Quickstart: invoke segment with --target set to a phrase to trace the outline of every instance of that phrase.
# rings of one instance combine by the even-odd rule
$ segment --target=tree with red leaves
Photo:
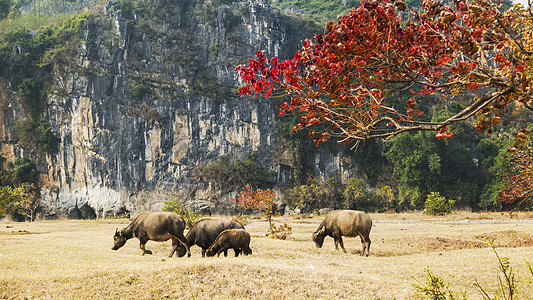
[[[262,212],[268,221],[270,234],[274,236],[274,231],[272,223],[272,217],[276,215],[275,207],[275,203],[277,200],[274,190],[268,189],[264,190],[260,189],[253,190],[251,186],[246,185],[236,197],[237,198],[231,199],[236,203],[238,208],[245,210],[254,210]]]
[[[314,125],[309,133],[317,145],[332,137],[346,143],[359,140],[390,137],[403,132],[418,130],[434,130],[438,139],[454,136],[450,126],[477,116],[475,127],[479,132],[488,131],[502,119],[502,110],[509,109],[532,113],[533,75],[533,11],[517,5],[504,12],[500,4],[487,0],[453,0],[451,7],[436,0],[421,0],[421,10],[408,10],[403,0],[362,0],[359,8],[338,19],[338,24],[328,23],[323,34],[315,35],[313,40],[306,40],[292,59],[280,61],[277,57],[267,58],[261,50],[247,65],[236,66],[236,70],[245,85],[239,89],[241,95],[259,94],[269,97],[289,95],[291,101],[281,104],[280,116],[290,112],[301,112],[300,121],[294,127],[294,131]],[[441,107],[457,102],[463,109],[442,121],[424,120],[421,102],[426,101],[431,94]],[[400,104],[393,94],[400,92],[410,93],[409,99]]]

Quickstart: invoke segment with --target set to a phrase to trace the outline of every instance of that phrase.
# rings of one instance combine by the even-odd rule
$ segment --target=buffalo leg
[[[140,242],[140,248],[142,251],[142,255],[148,254],[152,254],[153,253],[149,250],[148,250],[145,248],[146,242],[142,243],[144,242]]]
[[[169,257],[172,257],[176,251],[177,254],[178,248],[178,244],[179,246],[177,239],[173,237],[172,238],[172,247]]]
[[[177,240],[180,243],[186,248],[188,257],[192,256],[191,255],[190,250],[189,244],[188,246],[188,241],[184,235],[183,234],[183,233],[178,232],[177,234],[173,235]],[[177,249],[177,244],[176,246],[176,251]]]
[[[369,254],[370,246],[371,242],[369,238],[366,238],[365,244],[366,252],[366,256],[370,255]]]
[[[239,249],[234,249],[235,255],[235,257],[238,257],[241,252],[241,250]]]
[[[220,248],[217,252],[217,257],[219,257],[220,253],[224,252],[226,257],[227,255],[227,249],[226,249],[222,247],[223,248]]]
[[[340,245],[342,250],[343,250],[344,253],[348,253],[347,252],[344,247],[342,236],[339,236],[338,241]]]
[[[333,236],[334,240],[335,248],[338,252],[338,247],[339,241],[337,237],[338,236]]]
[[[366,251],[366,244],[364,240],[363,236],[360,236],[362,248],[361,256],[364,256]]]

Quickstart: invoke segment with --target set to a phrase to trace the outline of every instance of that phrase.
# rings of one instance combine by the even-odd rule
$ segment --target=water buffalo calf
[[[251,255],[253,250],[249,247],[250,239],[250,234],[243,229],[227,229],[220,233],[217,237],[213,243],[209,248],[207,252],[207,256],[210,257],[214,256],[216,254],[218,257],[223,250],[226,254],[228,249],[234,249],[236,258],[241,252],[245,255]]]
[[[366,256],[368,256],[371,242],[369,238],[370,231],[372,227],[372,221],[366,213],[361,211],[347,210],[336,210],[327,214],[316,231],[313,233],[312,238],[318,248],[322,247],[324,239],[328,235],[334,238],[335,246],[337,251],[339,243],[342,249],[346,253],[343,242],[342,236],[351,237],[360,236],[362,245],[362,250],[361,255],[364,256],[366,251]]]
[[[202,257],[205,257],[206,252],[208,248],[212,245],[214,241],[221,232],[227,229],[244,229],[244,226],[239,222],[232,220],[224,219],[206,218],[208,219],[203,219],[195,223],[189,231],[186,236],[188,242],[188,246],[191,247],[197,245],[202,248]],[[178,245],[178,256],[181,256],[185,255],[186,249],[182,245]],[[227,251],[228,250],[224,251],[225,256],[227,256]]]
[[[114,245],[111,250],[117,250],[123,246],[127,240],[135,237],[139,239],[140,243],[140,247],[142,251],[142,255],[147,254],[152,254],[151,250],[146,250],[145,245],[149,240],[161,242],[172,239],[172,250],[169,256],[170,258],[178,249],[178,245],[181,243],[190,257],[190,252],[188,244],[183,232],[185,228],[185,222],[182,217],[175,213],[163,212],[143,212],[134,218],[132,222],[125,228],[119,231],[117,228],[114,237]]]

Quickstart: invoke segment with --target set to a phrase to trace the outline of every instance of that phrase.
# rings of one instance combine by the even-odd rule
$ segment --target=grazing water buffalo
[[[188,242],[188,246],[191,247],[197,245],[202,248],[202,257],[205,257],[206,252],[208,248],[212,245],[214,241],[221,232],[227,229],[244,229],[243,225],[237,221],[225,219],[213,219],[209,218],[207,219],[203,219],[195,223],[189,231],[186,236]],[[178,249],[178,257],[185,255],[185,247],[179,244]],[[225,256],[227,256],[227,251],[228,250],[224,251]]]
[[[132,222],[125,228],[119,231],[117,228],[114,237],[114,245],[111,250],[117,250],[123,246],[127,240],[135,237],[139,239],[140,243],[140,247],[142,251],[142,255],[147,254],[152,254],[151,250],[146,250],[145,245],[149,240],[161,242],[172,239],[172,250],[169,256],[170,258],[177,250],[180,243],[184,246],[189,257],[190,253],[187,241],[183,233],[185,226],[185,222],[182,217],[175,213],[163,212],[143,212],[134,218]]]
[[[336,210],[327,214],[325,218],[321,223],[317,230],[313,233],[312,238],[318,248],[322,247],[324,239],[328,235],[334,238],[335,246],[337,251],[339,243],[342,249],[346,253],[343,242],[342,236],[351,237],[360,236],[362,245],[362,250],[361,255],[364,256],[366,251],[366,256],[368,256],[371,242],[369,238],[369,234],[372,227],[372,221],[366,213],[361,211],[347,210]]]
[[[225,252],[225,257],[228,249],[234,249],[236,258],[241,252],[245,255],[251,255],[253,250],[249,247],[250,239],[250,234],[243,229],[227,229],[220,233],[217,237],[213,243],[209,248],[207,252],[207,256],[211,257],[215,255],[219,256],[221,252]]]

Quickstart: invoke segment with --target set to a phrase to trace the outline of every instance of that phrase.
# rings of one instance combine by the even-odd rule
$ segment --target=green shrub
[[[35,134],[34,131],[35,127],[34,124],[26,119],[20,119],[15,121],[15,125],[14,125],[16,136],[17,134],[19,145],[23,147],[28,147],[32,145],[34,145],[34,138]]]
[[[364,205],[368,204],[369,195],[370,195],[367,188],[364,180],[356,177],[349,178],[343,193],[345,199],[343,205],[346,208],[359,208]]]
[[[130,85],[128,90],[130,94],[134,97],[138,99],[141,99],[150,92],[149,86],[148,88],[145,83],[137,82]]]
[[[425,285],[413,285],[418,293],[422,294],[420,298],[422,299],[441,300],[450,300],[459,299],[456,293],[452,291],[445,287],[444,281],[439,277],[430,272],[428,269],[425,269],[426,275],[426,281]],[[462,299],[466,299],[464,295],[463,295]]]
[[[425,209],[424,213],[432,215],[445,215],[451,213],[451,210],[455,204],[455,200],[448,200],[437,192],[431,192],[431,194],[427,196],[425,203]]]
[[[119,2],[120,8],[122,12],[122,17],[126,19],[133,19],[135,14],[137,13],[137,5],[134,1],[130,0],[122,0]]]
[[[59,149],[59,144],[61,140],[59,137],[55,136],[49,124],[43,123],[39,126],[37,137],[37,145],[42,151],[49,153],[56,153]]]
[[[239,214],[232,217],[231,220],[236,221],[240,223],[244,226],[245,226],[250,223],[247,216],[242,214]]]
[[[186,226],[189,229],[199,220],[200,216],[190,209],[185,207],[181,202],[176,199],[172,199],[164,203],[163,207],[162,208],[163,211],[176,213],[182,217],[185,220]]]

